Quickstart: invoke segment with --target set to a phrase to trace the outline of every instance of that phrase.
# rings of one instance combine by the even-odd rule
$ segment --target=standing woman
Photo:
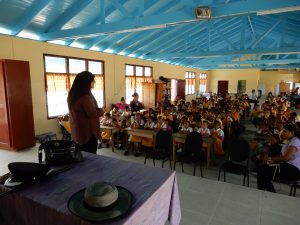
[[[276,192],[272,183],[272,179],[274,174],[275,166],[268,166],[274,162],[280,163],[279,174],[279,180],[290,181],[294,181],[300,179],[300,140],[295,135],[296,130],[295,126],[291,124],[287,124],[284,128],[281,135],[283,139],[289,141],[282,147],[281,152],[281,156],[264,157],[263,161],[264,163],[263,165],[258,167],[257,176],[257,181],[258,189],[262,190],[266,190],[272,192]]]
[[[135,122],[134,121],[136,112],[138,112],[142,109],[144,108],[141,102],[138,101],[139,97],[138,92],[137,94],[136,92],[132,95],[133,99],[130,103],[131,115],[131,123]]]
[[[97,148],[97,141],[100,135],[100,124],[99,117],[103,115],[103,110],[98,108],[97,103],[91,91],[95,84],[95,76],[91,73],[87,71],[83,71],[77,75],[73,83],[71,88],[67,99],[68,103],[70,119],[71,133],[73,139],[77,144],[80,150],[96,154]]]

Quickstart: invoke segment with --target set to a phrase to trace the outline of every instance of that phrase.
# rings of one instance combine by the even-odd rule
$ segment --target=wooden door
[[[155,108],[155,90],[156,92],[155,86],[156,88],[155,83],[143,83],[142,85],[143,93],[142,98],[142,102],[144,106],[144,108]]]
[[[3,61],[0,61],[0,148],[9,149],[10,147],[10,143],[9,128],[7,111],[6,98],[5,82],[4,77],[4,68]]]
[[[156,86],[156,105],[155,103],[156,107],[159,103],[162,104],[164,99],[164,96],[166,85],[165,83],[157,83]]]
[[[177,97],[178,95],[181,99],[185,100],[185,80],[177,80]]]
[[[223,97],[225,97],[227,95],[228,91],[228,81],[218,81],[218,96],[219,94]]]
[[[5,60],[5,75],[7,98],[8,113],[9,119],[10,129],[11,145],[12,149],[17,150],[26,148],[31,147],[35,145],[35,138],[33,116],[33,106],[32,101],[31,86],[29,66],[29,62],[25,61],[11,60]]]

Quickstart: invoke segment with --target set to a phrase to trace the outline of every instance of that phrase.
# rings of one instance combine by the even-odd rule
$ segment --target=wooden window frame
[[[196,73],[191,71],[186,71],[185,74],[186,88],[188,89],[185,91],[185,95],[191,95],[195,94],[196,78]]]
[[[199,93],[205,93],[207,90],[207,73],[200,73],[199,76]],[[205,90],[203,91],[201,87],[201,85],[205,85]]]
[[[60,115],[53,116],[49,116],[48,107],[49,107],[48,102],[48,98],[47,93],[48,89],[47,84],[47,74],[59,74],[66,75],[67,79],[66,84],[66,89],[68,92],[71,87],[70,86],[70,76],[75,74],[71,73],[69,73],[69,59],[85,60],[85,70],[87,70],[89,69],[88,62],[91,61],[96,62],[100,62],[102,66],[101,70],[102,72],[102,74],[93,74],[96,76],[102,76],[103,78],[103,107],[105,107],[105,98],[106,100],[105,93],[105,64],[103,60],[92,59],[76,57],[66,56],[51,54],[44,53],[43,55],[44,69],[45,93],[46,97],[46,103],[47,119],[55,119]],[[65,59],[66,73],[62,73],[46,72],[46,57],[52,57],[63,58]]]
[[[135,87],[133,88],[135,93],[137,89],[136,85],[137,81],[136,83],[137,78],[144,78],[144,80],[146,83],[145,79],[149,79],[150,77],[151,81],[152,84],[153,80],[153,67],[149,66],[142,65],[130,64],[125,64],[125,90],[127,89],[126,86],[127,85],[126,78],[132,78],[130,79],[134,78],[134,83]],[[126,75],[126,66],[133,66],[133,75]],[[142,67],[143,69],[143,75],[141,76],[137,76],[136,73],[136,67]],[[145,68],[150,68],[151,72],[151,76],[145,76]],[[130,96],[127,96],[126,91],[125,93],[125,99],[128,99],[126,98]]]

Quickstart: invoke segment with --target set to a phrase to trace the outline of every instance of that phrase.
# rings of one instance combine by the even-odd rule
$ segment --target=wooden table
[[[184,145],[186,138],[187,134],[182,133],[178,132],[179,133],[173,133],[172,136],[173,154],[173,159],[175,162],[176,158],[176,143],[183,143]],[[207,168],[209,168],[210,164],[210,154],[211,146],[213,142],[213,138],[209,137],[205,137],[207,138],[203,138],[203,144],[207,145]]]
[[[100,126],[100,130],[101,132],[105,132],[109,133],[112,139],[112,152],[114,152],[114,147],[115,143],[114,136],[115,133],[119,132],[119,128],[115,127],[104,126]]]
[[[152,138],[153,140],[153,147],[155,144],[155,139],[157,132],[156,130],[140,129],[132,128],[128,127],[130,128],[125,128],[124,131],[125,131],[127,135],[126,136],[126,143],[128,143],[128,136],[131,135],[142,137],[148,138]]]
[[[84,161],[76,164],[71,168],[34,184],[26,186],[21,190],[9,194],[4,197],[0,198],[0,225],[50,225],[57,224],[72,225],[122,225],[165,224],[168,219],[171,225],[180,225],[181,212],[178,188],[175,171],[168,170],[156,167],[152,167],[104,156],[83,152]],[[98,181],[106,181],[125,188],[129,190],[133,196],[133,202],[131,210],[127,214],[120,218],[105,222],[92,222],[86,221],[70,213],[67,206],[69,198],[76,192]],[[0,183],[0,194],[9,190]]]

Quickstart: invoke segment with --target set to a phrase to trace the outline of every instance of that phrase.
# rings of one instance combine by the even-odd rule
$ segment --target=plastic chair
[[[296,189],[299,188],[300,188],[300,180],[297,181],[295,181],[292,185],[291,183],[290,194],[288,195],[295,197],[296,195]]]
[[[245,180],[247,177],[247,185],[249,188],[249,157],[250,149],[249,145],[247,141],[241,138],[237,137],[235,137],[231,142],[229,145],[229,150],[228,152],[229,156],[227,161],[221,165],[220,170],[219,168],[218,180],[220,180],[221,171],[225,172],[224,173],[224,182],[226,182],[226,172],[244,176],[243,181],[243,186],[245,186]]]
[[[183,163],[193,163],[194,168],[193,171],[193,176],[195,176],[197,164],[199,164],[200,167],[201,177],[203,177],[202,165],[201,154],[203,141],[200,133],[193,131],[187,135],[184,148],[182,152],[176,154],[176,159],[174,162],[174,167],[173,165],[174,171],[176,166],[176,162],[181,162],[182,172],[184,172]]]
[[[170,164],[170,169],[172,169],[170,152],[171,140],[171,133],[167,131],[161,130],[156,134],[155,145],[155,146],[153,150],[146,151],[144,163],[145,165],[148,158],[152,158],[153,160],[153,164],[155,167],[155,160],[162,160],[162,168],[164,167],[164,163],[169,160]]]

